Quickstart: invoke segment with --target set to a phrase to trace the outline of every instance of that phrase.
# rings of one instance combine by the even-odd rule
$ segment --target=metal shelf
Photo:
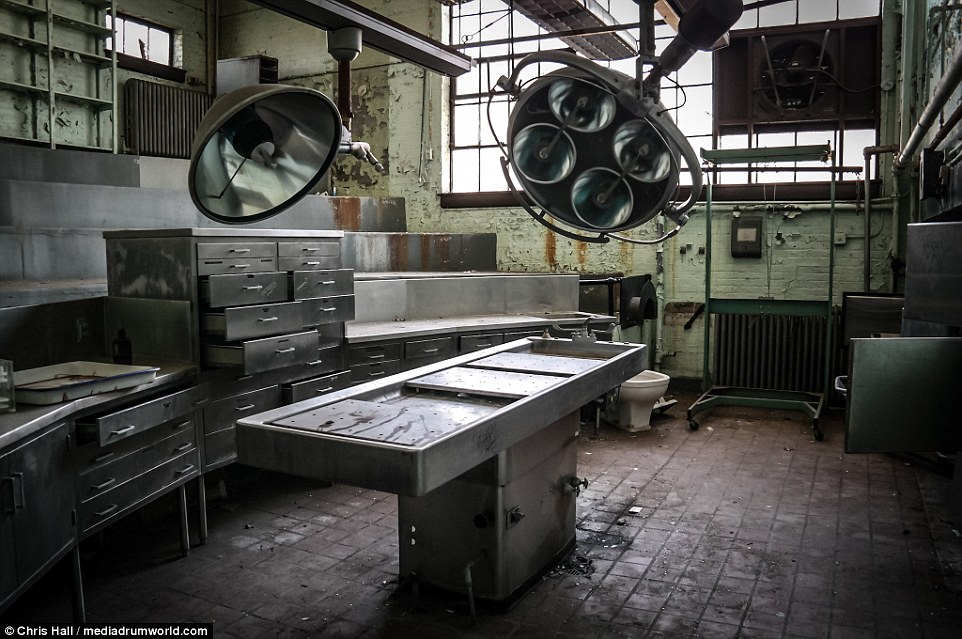
[[[0,0],[0,8],[32,16],[42,15],[46,14],[46,8],[37,6],[14,0]]]
[[[10,90],[30,93],[47,94],[49,93],[49,89],[42,87],[6,80],[0,80],[0,90]]]
[[[45,41],[10,33],[4,31],[0,31],[0,40],[12,42],[20,46],[30,48],[37,50],[46,50],[49,44]]]
[[[52,13],[53,20],[57,23],[65,25],[73,29],[107,37],[113,35],[113,30],[105,26],[99,24],[84,21],[60,14]]]

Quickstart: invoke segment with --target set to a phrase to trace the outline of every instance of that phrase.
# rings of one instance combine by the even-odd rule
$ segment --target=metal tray
[[[14,372],[15,397],[18,403],[47,405],[68,401],[100,393],[109,392],[152,382],[159,368],[155,367],[134,366],[82,361],[75,361],[60,364]]]

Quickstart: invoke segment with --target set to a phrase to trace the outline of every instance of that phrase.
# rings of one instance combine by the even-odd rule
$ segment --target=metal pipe
[[[477,624],[477,618],[476,609],[473,591],[473,585],[472,570],[473,566],[487,556],[486,550],[482,549],[472,560],[467,563],[464,570],[464,581],[466,588],[470,614],[473,626]]]
[[[871,215],[872,211],[870,187],[871,158],[882,153],[896,153],[900,148],[896,145],[888,145],[886,146],[871,146],[863,148],[864,165],[864,186],[865,200],[864,225],[863,287],[863,292],[870,292],[871,270]],[[893,228],[893,232],[898,232],[898,228]]]
[[[937,87],[923,111],[916,126],[902,150],[895,159],[894,166],[898,171],[907,167],[912,157],[921,145],[927,133],[940,114],[942,109],[962,80],[962,42],[956,46],[951,63],[943,75]]]

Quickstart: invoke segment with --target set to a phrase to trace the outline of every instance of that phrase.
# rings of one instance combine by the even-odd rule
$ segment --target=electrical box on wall
[[[732,219],[731,236],[731,256],[736,257],[747,257],[758,258],[762,256],[762,217],[736,217]]]

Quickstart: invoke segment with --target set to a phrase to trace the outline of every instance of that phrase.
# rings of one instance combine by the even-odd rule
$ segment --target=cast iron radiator
[[[192,139],[201,120],[213,102],[213,97],[201,92],[131,78],[124,84],[125,140],[127,151],[139,155],[174,158],[189,158]]]
[[[825,359],[826,322],[823,317],[761,314],[716,314],[714,318],[714,383],[719,386],[787,391],[796,391],[817,393],[823,390]]]

